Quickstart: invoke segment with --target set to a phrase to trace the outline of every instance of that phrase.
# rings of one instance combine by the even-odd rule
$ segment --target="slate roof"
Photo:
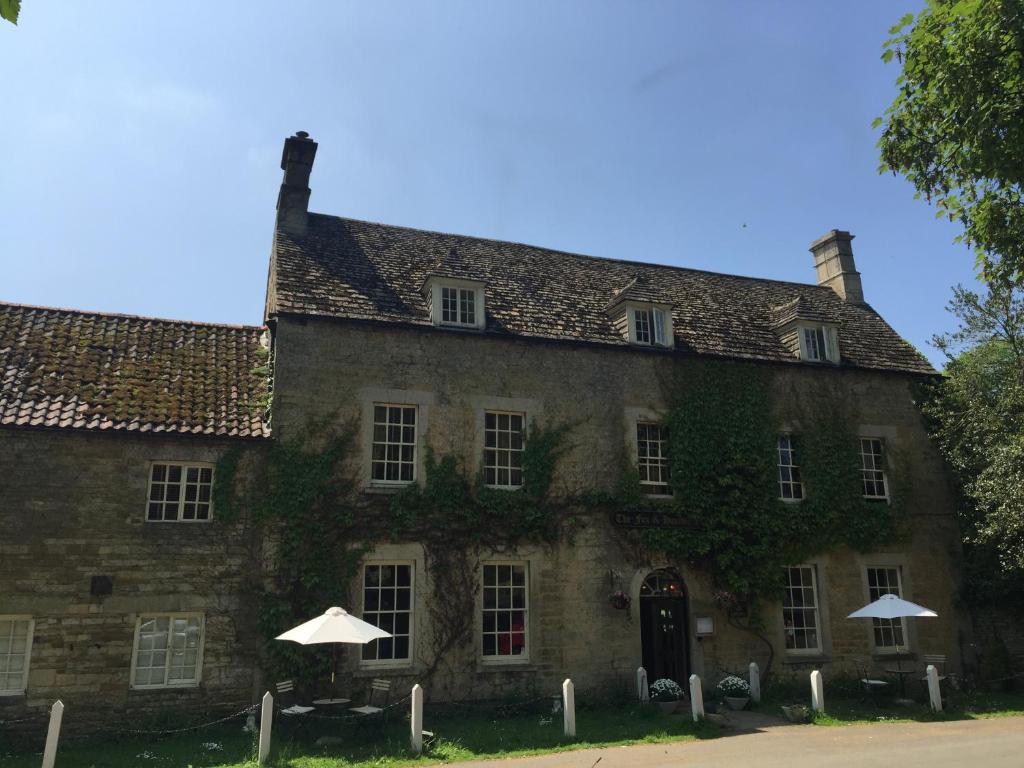
[[[0,426],[55,427],[90,430],[254,437],[266,436],[262,415],[262,401],[267,389],[266,377],[255,370],[266,363],[259,344],[263,328],[206,324],[0,303]]]
[[[305,233],[277,230],[267,303],[267,314],[297,314],[429,326],[429,307],[420,289],[426,277],[440,266],[457,262],[486,284],[487,333],[593,343],[626,348],[627,342],[613,330],[607,308],[619,291],[648,285],[672,304],[676,352],[801,364],[783,344],[777,332],[778,308],[791,304],[803,313],[838,323],[842,365],[934,375],[932,366],[870,307],[845,303],[828,287],[729,275],[669,266],[585,256],[520,244],[412,229],[310,213]]]

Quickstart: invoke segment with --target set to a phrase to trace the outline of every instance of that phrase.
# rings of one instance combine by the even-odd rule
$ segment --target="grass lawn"
[[[505,717],[477,710],[465,715],[448,714],[431,717],[428,708],[424,725],[437,734],[437,740],[422,758],[414,758],[409,751],[408,721],[396,717],[382,729],[321,721],[294,740],[276,723],[271,766],[300,768],[398,768],[402,766],[535,754],[591,747],[688,740],[717,736],[718,727],[708,724],[695,725],[686,717],[664,715],[657,707],[622,706],[577,711],[577,739],[569,742],[562,734],[561,715],[522,714]],[[240,723],[161,738],[63,740],[56,761],[60,768],[186,768],[239,768],[255,766],[253,737],[241,732]],[[17,751],[0,743],[0,764],[7,768],[38,768],[45,728],[33,750]],[[318,747],[312,742],[322,733],[344,738],[341,745]]]
[[[831,694],[826,680],[825,693],[825,713],[814,717],[815,725],[837,726],[884,722],[927,722],[972,719],[1005,716],[1024,715],[1024,693],[999,693],[944,691],[943,712],[933,713],[927,703],[926,695],[919,692],[913,705],[896,704],[891,697],[879,697],[874,701],[851,691],[840,690]],[[801,703],[810,705],[809,684],[806,693],[791,690],[767,690],[757,709],[768,714],[781,716],[781,704]]]

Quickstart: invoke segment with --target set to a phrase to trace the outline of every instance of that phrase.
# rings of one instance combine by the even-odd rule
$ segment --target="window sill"
[[[905,649],[898,651],[895,649],[889,650],[875,648],[872,653],[872,659],[879,661],[892,661],[915,660],[919,657],[916,652]]]
[[[361,663],[357,669],[352,673],[352,677],[363,679],[393,675],[398,676],[416,674],[420,673],[420,668],[412,662],[397,664],[383,664],[377,665]]]
[[[781,502],[788,504],[798,504],[803,502],[804,498],[795,499],[795,498],[781,498],[777,499]]]
[[[23,697],[26,695],[26,688],[21,690],[0,691],[0,699],[10,699],[14,698]]]
[[[194,690],[200,687],[199,681],[192,683],[188,683],[168,685],[144,686],[139,686],[131,685],[129,690],[136,693],[159,692],[171,691]]]
[[[787,653],[782,660],[783,665],[821,664],[831,663],[833,658],[823,653],[810,653],[805,655],[792,653]]]
[[[415,485],[415,480],[407,483],[390,485],[380,485],[370,484],[363,487],[363,492],[367,494],[384,495],[394,495],[406,488]]]
[[[674,499],[674,495],[670,493],[668,494],[643,493],[644,498],[655,501],[670,501]]]
[[[476,665],[476,670],[478,673],[501,672],[508,672],[531,673],[539,671],[538,667],[531,663],[529,659],[518,659],[514,661],[490,660],[478,659]]]

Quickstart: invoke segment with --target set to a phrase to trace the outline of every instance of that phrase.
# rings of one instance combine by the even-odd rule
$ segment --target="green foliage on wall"
[[[542,428],[532,424],[523,452],[524,487],[509,491],[485,488],[481,477],[471,484],[454,457],[426,454],[424,483],[407,486],[393,496],[365,496],[344,470],[352,449],[352,431],[324,435],[324,428],[310,428],[302,442],[272,442],[254,457],[254,482],[247,489],[239,489],[240,448],[229,449],[218,462],[215,495],[216,518],[224,523],[236,521],[243,507],[248,508],[266,548],[266,579],[258,585],[259,625],[271,674],[310,681],[322,677],[328,666],[328,651],[273,641],[278,634],[334,605],[347,606],[362,560],[375,544],[388,539],[419,542],[424,548],[435,597],[427,602],[432,621],[433,646],[423,678],[428,678],[451,650],[470,641],[477,583],[475,551],[482,546],[494,549],[510,547],[521,541],[556,542],[569,515],[549,502],[548,492],[567,427]]]
[[[643,496],[632,465],[612,503],[618,510],[657,511],[681,519],[682,527],[644,529],[639,535],[646,548],[663,553],[668,559],[708,571],[727,602],[746,611],[753,629],[759,627],[758,602],[780,598],[784,566],[801,563],[817,554],[845,545],[860,550],[871,550],[900,536],[903,521],[902,480],[890,482],[890,488],[901,488],[888,503],[863,499],[858,442],[850,420],[838,411],[838,397],[826,397],[804,409],[799,431],[793,437],[807,497],[798,503],[779,500],[777,457],[777,440],[781,430],[773,418],[768,373],[762,368],[728,363],[715,363],[693,368],[671,394],[671,405],[662,422],[668,429],[672,500],[653,500]]]

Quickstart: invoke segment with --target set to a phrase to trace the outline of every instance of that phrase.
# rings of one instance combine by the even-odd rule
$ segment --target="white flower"
[[[203,748],[209,751],[221,751],[223,748],[221,744],[214,742],[207,742],[202,744]]]

